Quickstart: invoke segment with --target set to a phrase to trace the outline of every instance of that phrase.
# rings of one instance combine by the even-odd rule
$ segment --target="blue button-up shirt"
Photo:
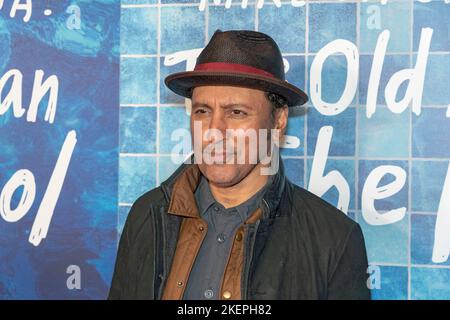
[[[188,300],[219,299],[221,282],[233,241],[233,237],[236,231],[258,207],[268,184],[249,199],[237,206],[230,208],[226,208],[214,199],[207,180],[202,176],[198,187],[195,194],[200,216],[204,219],[208,227],[208,231],[202,244],[190,274],[183,298]]]

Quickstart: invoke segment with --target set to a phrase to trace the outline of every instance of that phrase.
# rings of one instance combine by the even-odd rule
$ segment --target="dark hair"
[[[276,109],[284,107],[286,104],[287,106],[287,100],[283,97],[275,93],[269,92],[265,92],[265,95],[266,97],[272,105],[274,109]]]
[[[269,92],[265,92],[265,95],[272,107],[271,115],[271,119],[272,123],[274,122],[275,118],[275,114],[276,110],[282,108],[286,106],[287,108],[287,100],[283,97],[275,93]]]

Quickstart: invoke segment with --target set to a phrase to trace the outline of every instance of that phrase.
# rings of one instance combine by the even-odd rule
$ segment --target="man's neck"
[[[209,183],[210,190],[216,200],[226,208],[235,207],[249,199],[265,186],[268,180],[269,176],[260,174],[262,165],[259,162],[248,175],[242,180],[238,183],[232,186],[228,187],[222,187]]]

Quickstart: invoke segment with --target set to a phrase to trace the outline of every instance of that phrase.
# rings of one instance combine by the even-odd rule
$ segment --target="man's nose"
[[[209,123],[209,129],[215,129],[221,131],[224,135],[226,128],[226,122],[222,112],[218,111],[220,112],[215,111],[217,112],[213,112]]]

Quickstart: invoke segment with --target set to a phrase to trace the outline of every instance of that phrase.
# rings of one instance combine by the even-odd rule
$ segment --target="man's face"
[[[192,96],[191,129],[196,159],[201,173],[212,183],[221,187],[227,187],[237,184],[251,172],[260,160],[259,152],[260,144],[259,129],[267,129],[269,134],[275,123],[272,118],[272,108],[263,91],[254,89],[228,86],[202,86],[194,88]],[[227,132],[238,132],[230,129],[242,129],[239,133],[227,137]],[[266,135],[266,141],[270,149],[270,135]],[[238,161],[238,154],[245,157],[244,161]],[[250,153],[257,156],[257,161],[252,160]],[[201,141],[201,147],[194,144]],[[256,140],[251,138],[252,131]],[[197,160],[202,156],[202,162]],[[204,157],[210,155],[209,160]]]

